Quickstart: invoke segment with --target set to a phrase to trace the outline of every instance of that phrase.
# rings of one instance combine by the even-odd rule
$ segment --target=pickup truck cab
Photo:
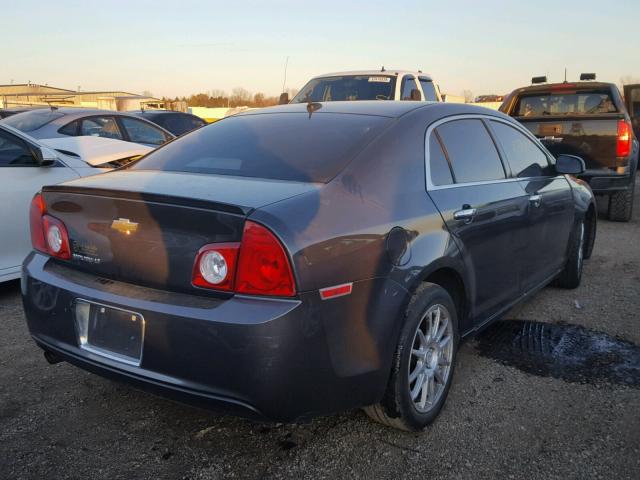
[[[297,103],[337,101],[375,100],[404,100],[441,102],[442,99],[439,88],[430,75],[419,71],[385,70],[384,67],[380,70],[340,72],[326,74],[315,77],[308,82],[291,101],[292,104]],[[287,103],[289,99],[281,96],[281,103]]]
[[[586,171],[578,177],[589,183],[594,193],[609,196],[608,216],[611,221],[630,221],[632,213],[635,179],[638,162],[639,144],[633,132],[631,119],[619,90],[615,84],[591,81],[546,83],[546,77],[537,77],[532,80],[542,83],[514,90],[505,100],[499,110],[516,119],[541,140],[553,155],[568,154],[579,156],[585,161]],[[583,74],[581,78],[595,78],[594,74]]]

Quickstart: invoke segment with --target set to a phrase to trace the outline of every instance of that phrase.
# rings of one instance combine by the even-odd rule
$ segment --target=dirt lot
[[[320,478],[538,478],[543,479],[640,478],[640,212],[638,200],[634,222],[619,225],[601,219],[594,256],[586,265],[582,286],[574,292],[548,288],[509,314],[506,321],[462,347],[449,399],[438,421],[424,434],[400,433],[373,423],[359,410],[296,425],[266,425],[213,414],[166,401],[84,372],[66,363],[49,366],[28,335],[21,308],[18,283],[0,285],[0,320],[3,332],[0,338],[0,478],[58,479],[71,478],[109,479]]]

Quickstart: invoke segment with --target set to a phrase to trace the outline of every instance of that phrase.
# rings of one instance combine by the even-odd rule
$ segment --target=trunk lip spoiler
[[[239,216],[246,217],[256,209],[256,208],[229,204],[221,202],[155,193],[112,189],[58,185],[50,185],[42,188],[42,192],[67,193],[81,195],[87,195],[136,201],[181,206],[206,210],[213,210]]]

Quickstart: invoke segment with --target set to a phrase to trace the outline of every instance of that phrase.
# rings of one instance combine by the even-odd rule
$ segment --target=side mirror
[[[33,146],[32,150],[37,163],[41,167],[49,167],[55,164],[58,159],[56,152],[44,146]]]
[[[412,89],[410,95],[410,100],[415,101],[421,101],[422,99],[420,91],[417,89]]]
[[[281,105],[288,104],[289,102],[289,94],[286,92],[284,92],[280,95],[278,104]]]
[[[584,160],[578,156],[562,154],[557,157],[556,162],[555,168],[557,173],[562,174],[566,174],[575,175],[583,173],[586,169]]]

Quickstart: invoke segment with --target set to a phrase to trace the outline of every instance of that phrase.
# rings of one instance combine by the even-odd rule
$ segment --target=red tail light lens
[[[47,253],[47,245],[46,247],[44,232],[42,219],[46,211],[45,204],[43,199],[40,193],[37,193],[33,198],[31,202],[29,215],[30,221],[31,239],[33,248],[40,251]]]
[[[42,252],[61,259],[71,259],[71,254],[70,244],[67,230],[63,222],[56,218],[46,214],[46,206],[40,193],[33,197],[30,208],[30,217],[31,239],[33,248]]]
[[[618,123],[617,134],[616,157],[626,157],[630,154],[631,144],[631,127],[627,121],[621,119]]]
[[[287,255],[281,243],[266,227],[250,221],[246,221],[244,229],[236,278],[236,291],[239,293],[281,296],[294,296],[296,292],[291,266]]]
[[[198,287],[256,295],[281,296],[294,296],[296,292],[292,269],[287,255],[282,245],[272,232],[265,227],[248,220],[245,224],[241,243],[225,243],[204,245],[197,254],[192,276],[192,284]]]
[[[222,243],[206,245],[199,250],[193,270],[192,280],[192,284],[199,287],[231,291],[234,287],[234,279],[237,260],[240,243]]]

